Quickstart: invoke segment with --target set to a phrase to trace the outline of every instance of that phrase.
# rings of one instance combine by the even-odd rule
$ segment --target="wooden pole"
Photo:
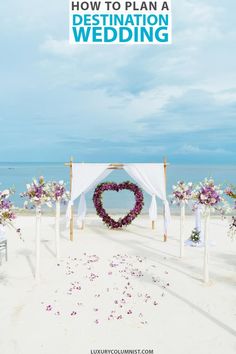
[[[74,227],[73,222],[73,206],[71,206],[71,210],[70,227],[70,241],[73,241],[74,237],[73,236],[73,225]],[[70,160],[70,195],[72,192],[72,180],[73,176],[72,171],[73,161],[73,157],[71,157]]]
[[[153,219],[152,224],[152,230],[156,229],[155,228],[155,221]]]
[[[167,189],[167,161],[165,156],[164,159],[164,171],[165,185],[165,189]],[[167,242],[167,235],[165,232],[164,237],[164,242]]]

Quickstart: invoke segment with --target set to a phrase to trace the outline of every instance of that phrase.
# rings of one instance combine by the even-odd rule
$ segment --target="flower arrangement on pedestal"
[[[32,183],[26,185],[27,190],[19,195],[27,199],[24,203],[24,207],[27,209],[36,209],[36,231],[35,238],[36,254],[35,277],[37,280],[39,277],[39,270],[40,248],[41,226],[41,207],[46,204],[48,207],[52,207],[51,197],[51,193],[50,184],[45,181],[43,175],[37,179],[33,179]]]
[[[65,202],[69,200],[69,194],[66,190],[65,182],[61,181],[52,181],[46,182],[43,176],[42,176],[37,179],[33,179],[32,183],[26,185],[27,189],[25,192],[21,193],[21,197],[26,198],[24,205],[25,209],[36,209],[36,264],[35,277],[38,278],[39,276],[39,269],[40,247],[41,221],[41,208],[44,204],[45,206],[52,207],[54,203],[56,206],[55,230],[56,250],[56,255],[59,260],[59,247],[60,225],[60,203]]]
[[[224,210],[224,203],[225,201],[223,197],[223,191],[220,186],[215,184],[214,180],[211,178],[209,179],[205,178],[204,181],[199,184],[196,188],[194,195],[195,200],[197,205],[201,205],[203,208],[205,218],[204,235],[204,283],[208,283],[209,279],[208,260],[209,256],[208,245],[209,247],[208,232],[210,215],[211,211],[220,210]]]
[[[223,195],[223,191],[220,186],[216,185],[215,184],[213,179],[211,178],[209,179],[205,178],[203,182],[200,182],[199,186],[196,187],[194,194],[194,200],[195,198],[197,204],[200,204],[208,208],[214,209],[218,207],[220,203],[222,203],[224,200],[222,196]]]
[[[68,201],[70,197],[70,193],[66,190],[66,185],[64,181],[58,181],[60,182],[55,181],[52,181],[48,182],[48,189],[50,192],[51,200],[53,203],[60,202],[64,203],[64,204]]]
[[[49,183],[45,182],[44,178],[45,177],[41,176],[37,179],[33,179],[32,183],[26,185],[27,190],[19,195],[24,198],[25,198],[29,199],[24,202],[24,207],[27,209],[33,209],[40,206],[45,204],[49,207],[51,207],[52,206],[51,201],[51,192]]]
[[[222,190],[220,185],[215,185],[214,181],[211,177],[210,179],[205,178],[203,182],[201,182],[198,187],[197,185],[195,192],[194,193],[194,198],[196,201],[194,207],[195,208],[199,205],[203,206],[203,211],[210,210],[213,212],[217,212],[223,217],[227,214],[231,212],[231,208],[229,204],[225,199],[223,196],[223,190]]]
[[[182,258],[184,254],[184,229],[185,211],[185,207],[188,203],[193,197],[194,187],[192,182],[186,183],[183,181],[178,181],[176,185],[173,185],[172,189],[173,189],[171,197],[171,203],[180,206],[180,258]]]
[[[12,221],[16,219],[16,215],[14,210],[14,206],[12,202],[9,200],[9,196],[14,194],[14,193],[13,189],[7,189],[3,191],[0,191],[0,223],[1,227],[9,226],[14,228],[19,236],[21,235],[21,231],[20,228],[15,228]]]
[[[107,226],[112,229],[118,229],[128,225],[139,215],[143,207],[144,203],[144,199],[142,191],[136,184],[127,181],[119,184],[112,182],[106,182],[99,184],[96,188],[93,196],[93,200],[97,213],[102,219]],[[128,214],[124,217],[116,221],[107,213],[103,206],[102,197],[103,192],[108,191],[115,191],[119,192],[121,190],[129,190],[133,192],[135,197],[135,204],[134,208],[130,210]]]
[[[55,223],[55,234],[56,254],[57,260],[59,260],[60,256],[60,249],[59,245],[60,237],[60,207],[61,203],[67,204],[65,203],[70,199],[70,194],[66,189],[66,185],[63,180],[58,182],[56,181],[51,181],[49,182],[48,183],[48,190],[49,188],[52,203],[55,204],[56,208]]]
[[[183,181],[178,181],[176,185],[173,185],[172,189],[173,189],[171,197],[171,203],[174,204],[181,205],[179,204],[183,203],[187,204],[189,200],[191,200],[193,196],[194,187],[192,182],[186,183]]]

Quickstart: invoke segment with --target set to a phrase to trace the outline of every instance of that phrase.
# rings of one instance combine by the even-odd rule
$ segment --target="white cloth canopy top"
[[[170,213],[169,204],[166,197],[166,185],[164,167],[163,163],[132,163],[128,164],[122,164],[123,169],[153,198],[149,209],[149,216],[152,221],[157,220],[157,210],[156,197],[160,198],[164,204],[165,215],[164,220],[164,232],[167,233],[167,228],[170,218]],[[71,214],[71,207],[76,199],[80,196],[80,200],[78,212],[78,218],[80,221],[85,219],[86,213],[86,205],[85,194],[92,189],[112,172],[112,169],[108,168],[112,165],[109,163],[72,163],[72,175],[71,198],[68,204],[67,213],[67,220],[69,221]]]

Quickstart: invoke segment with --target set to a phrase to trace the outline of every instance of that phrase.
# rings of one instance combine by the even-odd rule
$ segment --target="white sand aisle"
[[[20,217],[18,223],[22,226],[24,243],[17,239],[13,232],[9,230],[9,262],[0,266],[0,354],[65,354],[89,354],[91,349],[154,349],[155,354],[179,353],[184,354],[232,354],[236,352],[236,242],[232,243],[226,236],[227,225],[225,221],[213,219],[210,226],[211,239],[216,243],[211,249],[210,266],[211,285],[205,286],[202,282],[203,249],[185,248],[185,259],[180,261],[178,238],[179,222],[178,218],[173,218],[167,243],[162,243],[161,224],[158,231],[151,231],[147,217],[140,218],[124,231],[110,231],[95,217],[89,217],[84,231],[75,230],[75,242],[68,242],[68,232],[62,224],[61,241],[61,261],[58,266],[54,254],[54,238],[53,217],[44,217],[42,226],[43,230],[41,248],[41,281],[36,285],[33,278],[34,264],[34,217]],[[193,219],[187,216],[186,225],[186,238],[193,227]]]

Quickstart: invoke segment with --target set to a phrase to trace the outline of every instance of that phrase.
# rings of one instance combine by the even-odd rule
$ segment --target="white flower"
[[[37,186],[38,186],[38,181],[35,179],[33,179],[33,183]]]
[[[9,197],[10,193],[9,189],[6,189],[0,193],[6,197],[6,198]]]

